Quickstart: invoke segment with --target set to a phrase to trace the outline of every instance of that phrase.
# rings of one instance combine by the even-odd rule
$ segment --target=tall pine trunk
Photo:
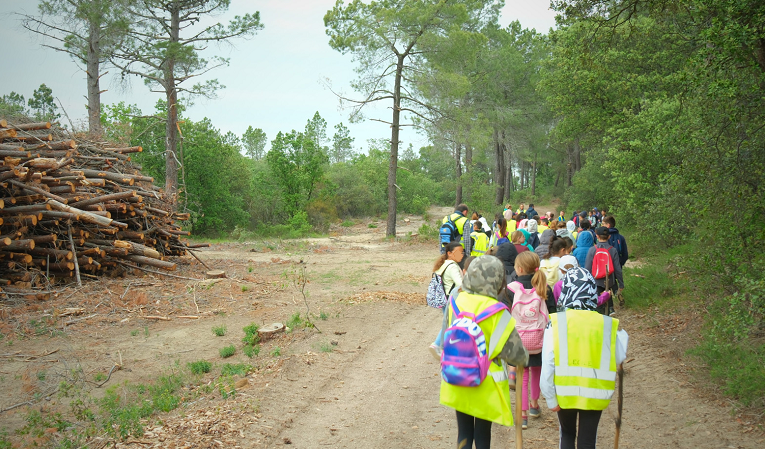
[[[501,205],[504,198],[506,172],[504,156],[501,144],[498,130],[494,130],[493,135],[493,140],[495,148],[495,182],[496,186],[495,199],[495,205]]]
[[[536,194],[536,179],[537,157],[537,153],[535,153],[534,156],[531,173],[532,180],[531,181],[531,196],[535,196]]]
[[[461,144],[456,142],[455,147],[455,152],[454,154],[456,162],[456,189],[455,208],[463,202],[463,181],[462,177],[461,154]]]
[[[398,55],[393,93],[392,137],[391,138],[390,160],[387,183],[388,183],[388,208],[387,227],[386,236],[391,237],[396,237],[396,216],[397,208],[396,181],[398,154],[399,135],[400,127],[399,125],[400,119],[401,82],[404,65],[405,54]]]
[[[166,91],[167,109],[166,134],[166,165],[165,188],[166,194],[175,208],[178,198],[178,163],[177,159],[178,137],[178,119],[177,96],[175,77],[175,44],[179,43],[180,29],[180,17],[178,1],[174,1],[171,13],[171,21],[170,44],[168,51],[168,56],[164,68],[164,87]]]
[[[101,31],[99,25],[92,20],[89,25],[89,33],[88,37],[89,43],[87,53],[86,74],[88,105],[88,115],[89,133],[96,137],[101,136],[102,130],[100,119],[101,108],[100,97],[101,92],[99,83],[100,73],[100,50]]]

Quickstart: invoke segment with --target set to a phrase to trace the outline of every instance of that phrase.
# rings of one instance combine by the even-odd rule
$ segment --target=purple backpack
[[[445,330],[443,351],[441,362],[441,373],[444,381],[452,385],[469,387],[478,386],[483,382],[488,373],[490,361],[485,336],[478,323],[501,311],[509,309],[503,304],[499,302],[486,308],[477,315],[467,312],[461,312],[457,307],[455,299],[451,299],[450,304],[454,319],[450,327]]]

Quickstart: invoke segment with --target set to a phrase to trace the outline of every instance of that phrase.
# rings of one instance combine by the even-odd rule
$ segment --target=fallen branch
[[[89,319],[94,317],[98,315],[98,313],[95,313],[89,316],[76,319],[71,319],[62,323],[66,326],[73,324],[77,322]]]
[[[152,319],[164,321],[171,321],[171,318],[167,317],[150,315],[148,316],[143,316],[143,318],[148,319]]]
[[[136,269],[150,273],[155,274],[161,275],[169,277],[187,280],[201,281],[205,279],[193,278],[175,275],[170,274],[148,269],[134,265],[129,264],[118,260],[114,260],[114,262],[127,267]]]

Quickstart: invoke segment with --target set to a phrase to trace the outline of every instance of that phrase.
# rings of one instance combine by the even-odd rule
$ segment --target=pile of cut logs
[[[107,143],[68,138],[66,132],[52,127],[50,122],[19,124],[0,119],[0,291],[0,295],[12,294],[45,298],[47,294],[34,292],[50,290],[52,283],[80,281],[80,277],[119,276],[132,267],[147,270],[146,266],[168,270],[174,270],[176,266],[168,257],[185,255],[190,247],[178,237],[190,234],[175,222],[189,219],[189,214],[175,213],[171,204],[164,200],[160,189],[153,185],[153,178],[141,175],[139,166],[131,161],[131,154],[143,151],[141,147],[111,148]]]

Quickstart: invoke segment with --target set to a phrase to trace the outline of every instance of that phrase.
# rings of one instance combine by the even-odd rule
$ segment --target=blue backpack
[[[442,246],[446,245],[451,242],[457,240],[459,232],[455,223],[448,215],[448,220],[443,224],[441,226],[439,230],[440,238],[440,242]]]

